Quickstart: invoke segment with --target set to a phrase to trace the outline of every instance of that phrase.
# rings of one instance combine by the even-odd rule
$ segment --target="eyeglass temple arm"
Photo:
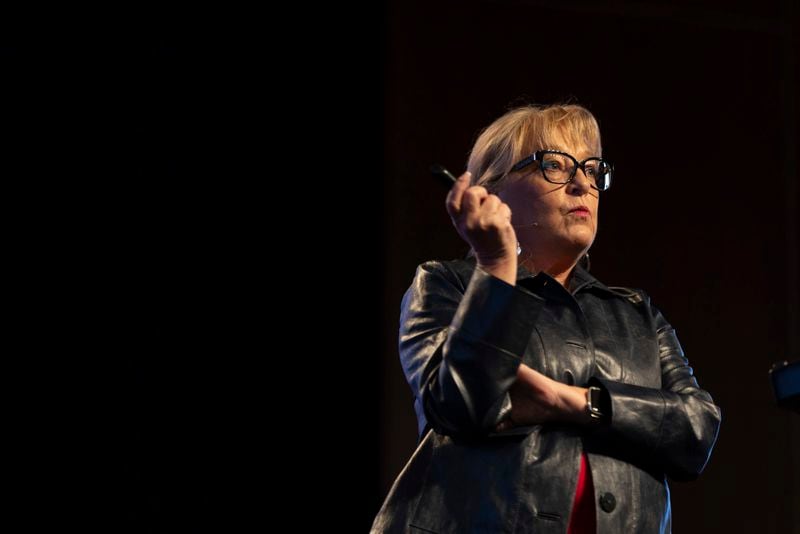
[[[538,160],[538,152],[522,160],[513,166],[511,170],[516,171],[521,169],[525,167]]]

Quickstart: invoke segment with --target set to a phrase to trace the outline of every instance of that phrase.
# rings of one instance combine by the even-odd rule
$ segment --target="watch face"
[[[589,387],[589,406],[590,414],[594,417],[601,417],[602,413],[600,409],[600,396],[601,390],[595,386]]]

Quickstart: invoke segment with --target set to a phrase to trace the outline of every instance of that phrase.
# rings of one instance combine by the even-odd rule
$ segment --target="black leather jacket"
[[[581,451],[586,451],[593,479],[598,533],[663,533],[672,531],[667,476],[681,481],[696,478],[705,466],[717,437],[722,414],[708,393],[700,389],[673,330],[642,290],[607,287],[578,266],[572,276],[569,291],[547,274],[532,275],[521,268],[515,288],[476,268],[472,260],[423,263],[403,300],[399,346],[402,365],[414,393],[421,442],[395,482],[372,526],[372,532],[485,533],[565,533],[576,489]],[[581,386],[596,385],[602,387],[611,411],[606,422],[595,426],[548,424],[520,427],[499,433],[492,431],[511,408],[508,392],[521,362],[556,380]]]

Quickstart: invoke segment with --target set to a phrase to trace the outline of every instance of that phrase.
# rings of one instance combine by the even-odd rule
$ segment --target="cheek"
[[[507,204],[511,209],[513,215],[523,218],[532,214],[538,211],[539,199],[539,194],[529,186],[522,184],[516,184],[507,189],[504,194],[500,195],[501,200]]]
[[[539,225],[545,224],[548,219],[546,212],[541,209],[535,202],[528,202],[518,208],[519,218],[525,225],[531,225],[536,222]]]
[[[541,184],[531,183],[516,183],[508,187],[500,197],[511,209],[514,217],[519,221],[527,221],[532,217],[539,219],[557,219],[560,214],[560,209],[564,199],[559,198],[559,192]]]

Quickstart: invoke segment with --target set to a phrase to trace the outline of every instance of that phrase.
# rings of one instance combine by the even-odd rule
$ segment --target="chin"
[[[592,245],[594,241],[595,237],[595,233],[587,229],[586,231],[582,232],[577,232],[571,236],[571,242],[573,249],[582,251],[584,252],[589,249]]]

